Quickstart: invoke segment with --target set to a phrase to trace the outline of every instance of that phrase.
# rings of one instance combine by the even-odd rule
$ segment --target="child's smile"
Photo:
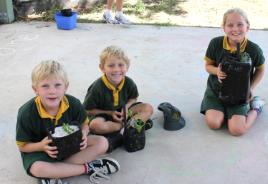
[[[120,83],[123,79],[125,76],[128,69],[128,67],[124,60],[118,58],[114,56],[112,56],[106,60],[104,66],[100,66],[100,68],[102,71],[106,76],[110,83],[112,83],[115,87],[120,84]]]
[[[40,96],[42,104],[47,111],[55,110],[56,111],[58,110],[60,103],[64,95],[67,88],[65,84],[62,79],[58,78],[50,77],[52,78],[45,79],[39,82],[37,86],[33,88],[35,92],[38,96]]]
[[[248,33],[249,27],[249,26],[246,21],[240,14],[236,13],[231,13],[233,14],[229,14],[226,19],[226,22],[223,28],[228,38],[228,41],[231,46],[236,46],[236,43],[241,43],[245,38],[247,31]]]

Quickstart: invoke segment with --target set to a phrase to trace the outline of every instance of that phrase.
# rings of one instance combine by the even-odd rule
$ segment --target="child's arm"
[[[217,68],[214,64],[214,61],[210,60],[206,60],[205,63],[205,68],[208,73],[213,75],[217,75],[219,82],[221,82],[221,80],[225,79],[227,75],[223,72],[221,70],[221,63]]]
[[[57,148],[56,146],[52,146],[48,145],[53,141],[50,139],[47,138],[49,137],[45,137],[42,141],[35,143],[27,143],[24,145],[19,147],[19,150],[22,152],[28,153],[42,151],[46,152],[50,157],[55,158],[56,158],[57,152],[58,154]]]
[[[262,67],[258,68],[256,68],[251,82],[251,86],[250,87],[251,91],[253,91],[257,85],[258,85],[262,78],[263,78],[265,69],[263,65]]]
[[[112,116],[113,120],[117,122],[122,122],[122,113],[117,111],[107,110],[95,109],[91,109],[93,110],[87,110],[87,112],[90,116],[91,115],[106,114],[110,116]]]
[[[82,150],[86,148],[87,146],[87,138],[89,131],[89,127],[88,123],[84,123],[82,126],[82,141],[80,145],[80,149]]]
[[[133,98],[135,99],[129,99],[126,105],[126,110],[128,110],[130,106],[136,102],[137,102],[137,98]]]
[[[94,109],[90,109],[92,110],[87,110],[88,115],[93,115],[104,114],[111,115],[113,111],[109,110]]]

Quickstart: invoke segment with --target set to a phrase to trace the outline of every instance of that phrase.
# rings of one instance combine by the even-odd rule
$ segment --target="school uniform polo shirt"
[[[25,143],[32,142],[39,142],[48,135],[48,130],[56,126],[60,126],[64,123],[72,124],[72,122],[76,122],[81,125],[88,122],[87,114],[79,100],[74,97],[69,95],[65,95],[60,105],[59,111],[55,118],[50,116],[50,115],[46,113],[40,102],[38,102],[38,97],[34,98],[30,100],[26,103],[19,109],[17,118],[16,137],[17,145],[22,147]]]
[[[224,55],[224,53],[228,52],[231,53],[235,53],[236,51],[237,50],[232,50],[227,41],[227,37],[225,36],[221,36],[215,38],[211,40],[207,49],[205,57],[205,61],[214,63],[214,66],[218,67],[218,65],[222,62]],[[251,58],[252,62],[252,68],[257,68],[264,67],[265,58],[261,49],[258,45],[247,39],[245,39],[242,43],[240,52],[247,52]],[[220,84],[216,75],[214,75],[210,74],[208,78],[207,85],[217,95],[218,95],[220,88]],[[251,74],[251,78],[253,75],[253,71],[255,70],[252,70]]]
[[[119,84],[119,88],[121,84],[121,89],[118,89],[112,90],[111,84],[106,84],[109,83],[109,82],[105,76],[102,76],[94,82],[89,87],[83,104],[86,110],[98,109],[105,110],[114,110],[121,109],[128,101],[128,100],[137,98],[139,94],[138,95],[138,90],[136,85],[132,79],[126,76],[123,81]]]

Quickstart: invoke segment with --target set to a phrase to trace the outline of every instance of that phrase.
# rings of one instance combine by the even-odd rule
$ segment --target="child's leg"
[[[101,136],[88,136],[88,147],[85,149],[75,154],[63,162],[49,163],[50,162],[38,161],[34,162],[30,169],[30,172],[33,176],[41,178],[61,178],[75,176],[85,173],[85,168],[84,164],[88,162],[90,162],[94,160],[100,155],[105,153],[108,148],[108,144],[107,139]]]
[[[80,165],[75,164],[71,164],[62,162],[52,163],[40,161],[35,161],[37,162],[34,162],[30,169],[30,173],[35,177],[42,178],[62,178],[81,175],[86,172],[85,171],[84,165],[80,164]]]
[[[228,126],[230,134],[235,136],[239,136],[244,134],[251,128],[255,121],[257,117],[257,111],[255,110],[250,110],[247,115],[248,116],[237,115],[233,115],[231,119],[229,120],[228,121]]]
[[[224,113],[218,110],[210,109],[205,112],[205,119],[207,124],[209,128],[214,129],[219,129],[223,123],[224,121]]]
[[[99,134],[103,134],[112,133],[118,131],[120,131],[123,125],[122,124],[122,123],[110,121],[106,121],[103,117],[96,117],[91,121],[89,127],[90,125],[90,130],[94,133]]]
[[[116,10],[118,11],[122,11],[123,5],[123,0],[116,0]]]
[[[228,120],[229,129],[230,133],[235,136],[239,136],[244,134],[245,133],[251,128],[255,121],[258,115],[259,114],[260,114],[265,103],[264,101],[259,98],[260,97],[255,96],[251,101],[249,105],[250,105],[250,111],[248,105],[243,105],[229,109],[227,110],[229,111],[228,114],[229,122]]]
[[[144,103],[139,103],[131,107],[130,108],[130,109],[134,115],[133,117],[136,119],[140,119],[144,122],[148,122],[147,121],[151,116],[153,113],[153,108],[150,104]]]
[[[107,10],[111,10],[112,8],[112,7],[114,0],[107,0],[106,10],[107,8]]]
[[[87,162],[89,162],[95,159],[100,155],[101,155],[105,154],[108,148],[108,142],[106,138],[102,136],[93,135],[89,135],[91,136],[88,136],[88,144],[87,148],[73,155],[64,161],[64,162],[68,163],[77,164],[83,164]]]

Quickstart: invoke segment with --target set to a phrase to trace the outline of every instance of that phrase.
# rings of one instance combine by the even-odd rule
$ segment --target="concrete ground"
[[[268,171],[268,109],[265,105],[263,112],[253,127],[246,135],[239,137],[230,136],[225,128],[215,131],[208,129],[204,121],[204,117],[198,112],[208,76],[204,68],[203,58],[210,39],[223,34],[220,28],[168,27],[148,26],[127,26],[96,24],[79,24],[76,29],[69,31],[58,30],[54,23],[38,22],[31,22],[27,23],[15,23],[8,25],[0,25],[0,64],[1,68],[0,77],[0,103],[0,134],[1,142],[0,183],[7,184],[35,184],[36,180],[26,175],[23,169],[19,153],[15,143],[15,130],[17,111],[20,106],[34,95],[31,86],[30,74],[33,67],[42,60],[55,59],[64,65],[69,75],[70,85],[68,92],[83,101],[88,87],[101,73],[98,68],[98,58],[102,49],[109,45],[117,45],[125,49],[131,60],[131,64],[128,75],[135,80],[139,88],[140,96],[138,100],[151,103],[155,109],[153,116],[154,120],[154,127],[146,133],[146,146],[144,150],[128,154],[124,149],[119,149],[108,155],[118,160],[121,166],[121,171],[111,177],[108,181],[102,180],[101,183],[130,184],[173,184],[177,183],[186,184],[254,184],[268,184]],[[186,127],[178,131],[171,132],[163,129],[163,115],[157,108],[158,104],[167,101],[178,107],[181,111],[186,120]],[[249,38],[259,44],[267,58],[268,42],[267,31],[254,30],[249,33]],[[268,101],[268,76],[267,71],[255,94]],[[68,179],[70,184],[82,184],[89,183],[87,175]]]

